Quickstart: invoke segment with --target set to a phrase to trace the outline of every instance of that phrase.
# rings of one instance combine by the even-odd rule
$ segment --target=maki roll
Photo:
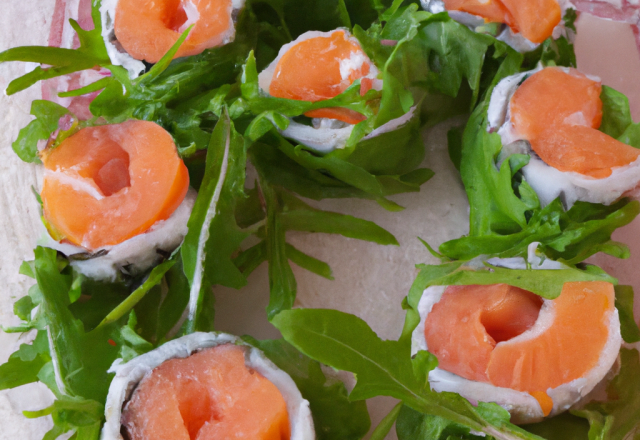
[[[428,374],[432,390],[455,392],[473,401],[495,402],[510,411],[514,423],[531,423],[561,413],[584,398],[609,373],[617,358],[622,342],[618,312],[614,305],[614,289],[611,283],[603,281],[565,282],[557,299],[545,299],[527,290],[506,284],[441,286],[429,286],[424,292],[418,306],[421,321],[412,334],[412,351],[428,350],[438,358],[439,366]],[[522,258],[502,259],[488,260],[492,266],[525,271],[527,265]],[[533,269],[550,271],[567,268],[559,263],[534,257]]]
[[[334,98],[351,86],[356,81],[360,81],[360,93],[363,97],[369,90],[381,90],[383,85],[379,70],[363,50],[358,41],[347,29],[337,29],[329,32],[309,31],[301,35],[294,41],[282,46],[275,60],[259,74],[259,85],[263,93],[273,97],[312,102],[319,102]],[[351,109],[340,107],[327,107],[308,111],[304,115],[312,120],[310,126],[291,120],[286,129],[281,132],[283,136],[297,141],[321,153],[328,153],[336,149],[344,148],[353,131],[355,125],[365,120],[366,116]],[[367,135],[365,140],[395,129],[407,123],[413,116],[413,109],[403,116],[388,122]]]
[[[548,67],[504,78],[494,89],[488,111],[489,131],[497,131],[501,137],[504,157],[516,153],[528,154],[531,160],[522,170],[526,180],[536,192],[542,204],[546,205],[560,196],[569,208],[577,200],[595,203],[611,204],[623,195],[634,195],[640,181],[639,150],[616,139],[599,130],[603,118],[602,87],[599,78],[586,76],[573,68]]]
[[[488,23],[493,23],[501,25],[498,32],[497,38],[505,42],[515,49],[521,52],[527,52],[533,50],[541,43],[549,37],[557,38],[566,32],[561,21],[567,9],[574,7],[568,1],[560,0],[526,1],[504,0],[490,0],[486,1],[472,0],[420,0],[423,8],[435,14],[446,10],[453,19],[462,23],[473,29],[479,28]]]
[[[163,0],[159,1],[139,0],[103,0],[100,10],[102,18],[103,36],[109,56],[114,64],[124,66],[132,76],[136,76],[145,69],[141,60],[151,64],[158,62],[177,41],[185,30],[193,26],[187,38],[179,49],[174,58],[196,55],[207,49],[224,45],[232,41],[235,36],[235,19],[244,5],[244,0]]]
[[[57,145],[46,148],[40,154],[46,170],[41,195],[43,206],[43,218],[51,237],[46,244],[70,256],[73,265],[85,275],[99,279],[114,279],[120,270],[136,273],[146,270],[177,247],[186,234],[188,221],[195,199],[195,191],[189,189],[189,175],[186,167],[178,155],[173,139],[164,129],[152,122],[132,120],[118,124],[83,128]]]
[[[303,398],[292,379],[267,359],[263,353],[231,335],[219,333],[195,333],[169,342],[154,350],[123,364],[114,364],[111,371],[116,374],[111,384],[106,404],[106,419],[101,438],[105,440],[123,439],[122,432],[131,440],[146,439],[196,439],[219,438],[311,440],[315,438],[314,429],[308,401]]]

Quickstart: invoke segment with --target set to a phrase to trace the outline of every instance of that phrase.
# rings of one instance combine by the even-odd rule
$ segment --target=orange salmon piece
[[[133,58],[155,64],[177,41],[181,34],[180,27],[187,21],[187,17],[182,0],[118,0],[115,14],[114,31],[118,41],[122,46]],[[187,38],[173,58],[195,55],[200,53],[206,49],[222,45],[233,31],[232,8],[232,0],[188,0],[197,10],[199,16]]]
[[[551,127],[559,124],[584,125],[595,129],[599,128],[602,118],[601,84],[590,79],[575,69],[570,69],[570,73],[565,73],[562,69],[554,67],[548,67],[530,76],[518,87],[511,99],[509,105],[512,121],[518,132],[528,138],[532,138],[540,135]]]
[[[444,3],[446,10],[454,10],[469,13],[484,18],[486,22],[505,23],[509,24],[513,22],[513,19],[508,11],[500,0],[489,0],[485,1],[475,0],[445,0]]]
[[[635,161],[640,154],[640,150],[623,143],[597,130],[582,126],[561,125],[545,132],[543,137],[535,138],[530,141],[533,150],[548,164],[561,171],[572,171],[598,179],[609,177],[612,173],[612,168],[625,166]]]
[[[523,37],[534,43],[541,43],[552,35],[554,27],[559,24],[562,17],[562,11],[557,0],[444,0],[446,10],[455,10],[469,13],[484,18],[486,22],[494,22],[507,24],[514,33],[521,33]]]
[[[542,302],[540,297],[528,291],[504,284],[492,285],[448,286],[440,301],[434,305],[425,323],[425,336],[428,348],[438,359],[440,368],[471,380],[489,382],[486,370],[496,343],[512,338],[528,330],[536,321]]]
[[[553,303],[555,315],[552,323],[538,336],[522,341],[513,340],[497,345],[492,354],[487,370],[488,377],[494,385],[528,392],[545,391],[583,376],[597,364],[608,337],[609,332],[608,323],[604,321],[614,309],[614,289],[611,283],[596,281],[592,282],[575,282],[565,283],[561,294]]]
[[[625,144],[597,130],[600,126],[602,117],[601,85],[573,69],[568,74],[559,68],[545,68],[528,78],[516,91],[510,101],[511,120],[517,132],[530,142],[532,148],[545,163],[561,171],[571,171],[599,179],[610,176],[613,168],[624,166],[634,162],[640,155],[640,150]]]
[[[486,286],[451,286],[446,289],[440,301],[434,305],[425,322],[425,337],[429,351],[438,357],[440,368],[465,378],[529,393],[538,400],[545,414],[549,414],[554,404],[545,391],[584,376],[597,364],[609,336],[609,317],[614,310],[614,289],[610,282],[565,282],[560,297],[543,305],[542,299],[531,292],[502,284]],[[532,334],[524,333],[531,328]]]
[[[120,243],[147,230],[156,222],[167,219],[183,201],[189,186],[189,176],[185,165],[179,157],[171,135],[158,125],[152,122],[131,120],[120,124],[84,128],[65,140],[57,148],[44,150],[41,156],[45,167],[45,176],[41,194],[45,218],[57,234],[67,241],[91,250]]]
[[[343,92],[356,80],[364,77],[371,72],[371,62],[355,39],[349,38],[343,30],[336,30],[328,37],[320,36],[301,41],[283,54],[276,66],[269,89],[269,95],[276,97],[314,102],[332,98]],[[359,113],[345,108],[324,108],[304,113],[308,117],[337,119],[351,124],[358,123],[366,118]],[[372,82],[362,80],[361,94],[363,94],[371,88]]]
[[[132,440],[197,440],[220,439],[270,440],[288,440],[290,436],[290,424],[284,398],[276,386],[258,373],[245,367],[244,349],[233,345],[223,345],[207,349],[183,359],[173,359],[165,362],[143,379],[123,410],[122,423]]]
[[[562,11],[557,0],[500,0],[509,13],[513,18],[513,28],[521,33],[523,37],[534,43],[541,43],[552,35],[554,27],[559,24],[562,17]]]

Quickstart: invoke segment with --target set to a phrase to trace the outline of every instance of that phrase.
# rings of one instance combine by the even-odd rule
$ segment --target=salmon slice
[[[639,150],[614,139],[597,130],[600,126],[602,118],[602,103],[600,99],[601,87],[600,83],[589,78],[574,69],[570,69],[568,73],[559,68],[550,67],[537,72],[524,81],[511,98],[510,107],[511,120],[517,133],[530,142],[532,148],[545,163],[561,171],[570,171],[600,179],[610,176],[614,168],[625,166],[636,160],[640,154]]]
[[[484,18],[488,22],[511,24],[513,25],[513,18],[500,0],[488,0],[484,1],[476,0],[445,0],[444,3],[446,10],[451,10],[464,12]]]
[[[207,349],[183,359],[172,359],[155,368],[139,385],[123,410],[122,423],[132,440],[152,439],[157,440],[195,440],[218,439],[275,440],[288,440],[290,436],[290,424],[284,398],[276,386],[258,373],[245,367],[244,349],[228,344]]]
[[[118,0],[115,13],[114,32],[119,43],[133,58],[155,64],[177,41],[189,24],[195,23],[189,35],[176,54],[174,58],[195,55],[207,49],[225,44],[234,33],[234,26],[232,16],[233,9],[232,0]]]
[[[611,283],[596,281],[565,283],[560,296],[551,302],[554,316],[551,322],[538,334],[529,338],[515,339],[498,344],[494,350],[487,368],[487,374],[492,384],[527,392],[545,391],[583,376],[597,364],[608,337],[608,315],[614,311],[614,289]]]
[[[489,381],[486,371],[494,348],[497,343],[514,337],[524,332],[534,325],[542,305],[542,299],[533,293],[505,284],[484,286],[480,285],[460,286],[448,286],[441,300],[434,305],[425,323],[425,337],[430,351],[437,356],[441,368],[468,379],[485,382]]]
[[[45,168],[45,176],[41,194],[45,218],[55,233],[55,237],[92,250],[120,243],[127,239],[146,231],[157,222],[169,218],[184,199],[189,185],[188,170],[179,157],[171,135],[155,123],[131,120],[120,124],[84,128],[65,140],[58,147],[45,149],[41,155]]]
[[[434,305],[426,320],[424,333],[429,350],[438,357],[440,368],[468,379],[528,393],[537,399],[546,416],[553,409],[553,402],[547,394],[548,390],[586,376],[598,363],[609,337],[609,321],[614,309],[614,292],[612,283],[598,282],[565,282],[560,296],[552,301],[543,301],[531,292],[502,284],[487,286],[453,286],[446,289],[440,301]]]
[[[450,10],[456,10],[482,17],[488,22],[506,23],[514,33],[521,33],[523,37],[536,44],[540,43],[552,36],[553,30],[560,22],[562,13],[559,3],[555,0],[475,0],[445,0],[445,9]]]
[[[500,0],[513,18],[513,28],[521,33],[523,37],[534,43],[539,44],[551,36],[555,27],[560,23],[562,16],[562,11],[557,0]]]
[[[342,30],[336,30],[328,36],[319,36],[306,39],[294,45],[281,56],[276,66],[269,88],[269,95],[276,97],[314,102],[332,98],[343,92],[357,79],[361,79],[361,94],[365,93],[372,88],[371,78],[365,78],[372,70],[372,63],[354,38],[349,36]],[[345,108],[323,108],[305,113],[307,117],[336,119],[352,124],[358,123],[366,118],[360,113]]]

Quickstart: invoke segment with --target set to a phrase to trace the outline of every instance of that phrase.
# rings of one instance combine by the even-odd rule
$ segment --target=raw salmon
[[[122,424],[132,440],[185,440],[226,439],[266,440],[288,440],[290,436],[289,418],[283,396],[275,385],[255,371],[248,369],[245,364],[244,349],[228,344],[207,349],[183,359],[174,359],[164,362],[142,381],[124,408],[122,419]]]
[[[157,222],[168,218],[182,202],[189,187],[189,176],[185,165],[179,157],[171,135],[155,123],[133,120],[118,124],[84,128],[65,140],[55,148],[47,148],[41,155],[45,168],[45,177],[41,194],[45,218],[53,231],[54,238],[66,241],[93,250],[106,246],[114,245],[146,231]]]
[[[372,81],[370,77],[374,70],[373,65],[356,40],[343,30],[336,30],[326,36],[315,36],[303,39],[291,47],[279,57],[268,90],[271,96],[290,99],[316,102],[332,98],[343,92],[356,80],[361,79],[361,94],[372,88]],[[345,108],[323,108],[305,113],[307,117],[336,119],[352,124],[358,123],[366,118],[362,114]]]
[[[452,286],[447,288],[439,301],[434,305],[425,322],[424,336],[429,350],[438,357],[440,368],[468,379],[528,393],[537,399],[546,416],[554,406],[547,391],[585,376],[598,364],[610,334],[609,319],[614,310],[614,293],[612,284],[604,282],[571,282],[565,284],[559,297],[552,301],[543,301],[531,292],[502,284],[486,286]]]
[[[610,176],[614,168],[625,166],[636,160],[640,154],[639,150],[614,139],[597,130],[602,120],[602,102],[600,98],[601,87],[600,83],[589,78],[574,69],[567,72],[560,68],[548,67],[532,75],[520,85],[510,100],[510,112],[514,130],[523,138],[529,141],[534,152],[547,164],[561,171],[571,171],[598,179]]]
[[[541,43],[552,35],[554,28],[560,23],[562,12],[557,0],[445,0],[445,9],[450,10],[457,10],[482,17],[488,22],[506,23],[514,33],[521,33],[523,37],[534,43]]]
[[[118,41],[133,58],[155,64],[176,42],[184,30],[190,25],[195,24],[187,39],[182,45],[174,58],[199,54],[206,49],[223,45],[234,35],[233,10],[232,0],[119,0],[116,7],[114,29]]]

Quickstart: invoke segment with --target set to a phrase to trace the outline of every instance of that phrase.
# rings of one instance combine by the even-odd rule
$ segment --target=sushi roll
[[[498,40],[503,41],[519,52],[528,52],[533,50],[541,43],[549,37],[557,38],[569,35],[562,22],[562,18],[568,8],[573,8],[570,2],[563,0],[526,1],[504,0],[490,0],[486,1],[474,0],[421,0],[421,4],[424,9],[434,13],[448,11],[451,18],[473,29],[483,26],[488,23],[501,23],[503,28],[497,36]]]
[[[115,279],[120,270],[133,274],[144,271],[172,252],[181,242],[187,232],[187,222],[196,197],[195,191],[189,189],[189,175],[170,135],[154,122],[130,120],[119,124],[83,128],[54,147],[50,146],[40,153],[45,169],[41,195],[44,219],[48,232],[41,244],[60,250],[70,257],[72,265],[83,274],[96,279]]]
[[[612,368],[618,356],[622,341],[618,313],[614,305],[613,284],[602,281],[566,282],[559,296],[553,300],[544,299],[526,290],[505,284],[483,285],[431,286],[424,291],[418,306],[421,321],[412,334],[412,351],[428,350],[438,358],[439,366],[429,373],[429,381],[433,390],[455,392],[472,401],[495,402],[511,412],[513,423],[530,423],[561,413],[587,396]],[[528,269],[523,258],[500,259],[495,258],[488,261],[491,265],[517,270]],[[534,257],[531,267],[535,270],[555,270],[565,268],[561,263]]]
[[[360,80],[360,92],[362,96],[371,89],[382,90],[382,80],[378,79],[380,72],[361,47],[357,39],[346,29],[337,29],[329,32],[309,31],[301,35],[294,41],[282,46],[275,60],[259,74],[259,86],[264,94],[273,97],[314,102],[318,102],[332,98],[343,92],[357,80]],[[312,125],[307,125],[291,120],[287,128],[281,131],[281,135],[299,142],[320,153],[327,153],[344,147],[352,133],[355,125],[365,120],[365,116],[353,110],[339,107],[327,107],[306,112],[305,116],[312,118]],[[380,134],[391,131],[407,123],[414,116],[414,107],[403,116],[389,121],[367,135],[364,140],[372,138]]]
[[[543,206],[560,196],[566,207],[571,207],[577,200],[608,205],[623,196],[635,196],[640,182],[640,150],[619,141],[598,130],[602,120],[601,82],[598,78],[585,75],[573,68],[547,67],[511,76],[502,80],[493,91],[488,110],[488,131],[500,133],[503,149],[501,158],[515,153],[528,154],[531,160],[522,170],[526,180],[536,192]]]
[[[191,32],[176,54],[174,58],[196,55],[207,49],[224,45],[234,40],[235,34],[235,19],[244,5],[244,0],[163,0],[159,1],[139,0],[103,0],[100,9],[102,21],[102,32],[108,54],[113,64],[124,66],[132,77],[138,76],[145,68],[143,61],[152,64],[157,62],[177,41],[182,33],[193,25]]]
[[[116,374],[110,386],[105,409],[106,421],[101,434],[101,440],[121,440],[124,431],[131,440],[150,438],[156,439],[223,438],[312,440],[316,437],[308,401],[303,398],[291,377],[271,363],[261,351],[246,344],[234,336],[220,333],[195,333],[169,342],[154,350],[123,364],[115,362],[110,371]]]

